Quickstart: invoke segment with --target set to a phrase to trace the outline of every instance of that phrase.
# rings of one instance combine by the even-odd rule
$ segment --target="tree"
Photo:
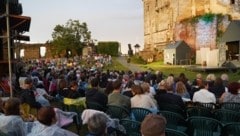
[[[119,49],[120,45],[119,42],[115,41],[117,42],[113,41],[108,41],[110,42],[98,42],[97,49],[97,53],[101,54],[105,54],[113,56],[118,56],[119,54]]]
[[[73,20],[69,19],[65,25],[56,25],[52,34],[53,41],[51,43],[54,47],[53,46],[55,52],[54,53],[55,55],[59,55],[63,53],[68,57],[70,56],[69,52],[71,52],[71,54],[78,54],[78,55],[82,53],[82,48],[90,43],[91,39],[91,33],[88,29],[86,22],[80,23],[79,20]]]

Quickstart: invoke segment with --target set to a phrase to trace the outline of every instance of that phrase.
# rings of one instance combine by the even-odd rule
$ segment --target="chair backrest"
[[[107,109],[106,113],[109,115],[110,115],[111,118],[117,118],[121,120],[121,119],[128,118],[130,114],[129,115],[129,111],[125,108],[121,106],[113,105],[107,105]]]
[[[240,112],[240,103],[226,102],[225,102],[221,104],[221,109],[226,109],[235,111]]]
[[[222,129],[221,136],[238,136],[240,131],[240,122],[236,123],[237,122],[233,123],[230,123],[225,125]]]
[[[73,112],[77,113],[77,116],[73,116],[73,123],[75,124],[77,131],[78,134],[81,132],[79,131],[82,125],[81,115],[84,109],[82,105],[70,104],[66,104],[62,103],[62,107],[64,111]],[[71,123],[70,125],[65,126],[62,128],[66,128],[70,127]]]
[[[210,109],[209,109],[205,107],[201,107],[193,106],[194,107],[189,107],[186,109],[187,117],[198,116],[202,116],[211,118],[213,115],[213,114]]]
[[[185,119],[180,114],[169,111],[160,111],[159,113],[166,118],[167,122],[167,123],[166,127],[172,129],[176,129],[180,126],[184,126],[186,123]]]
[[[165,132],[166,136],[188,136],[186,133],[172,129],[166,128]]]
[[[126,134],[130,136],[141,136],[140,127],[141,129],[141,123],[137,121],[126,119],[122,119],[121,121],[120,119],[120,124],[123,125],[126,131]]]
[[[159,106],[159,110],[162,111],[169,111],[180,114],[185,118],[186,116],[185,109],[183,109],[179,106],[174,104],[163,103],[158,105]]]
[[[86,100],[86,105],[87,109],[92,109],[101,111],[105,112],[106,111],[106,107],[103,106],[98,103],[94,102],[87,102]]]
[[[135,107],[131,108],[131,113],[133,117],[136,121],[142,122],[144,120],[145,116],[152,113],[149,109],[144,108],[140,108]]]
[[[195,106],[209,108],[207,109],[214,110],[218,107],[217,106],[215,103],[201,103],[197,102],[196,101]]]
[[[240,113],[238,112],[233,111],[224,109],[219,109],[214,112],[214,117],[222,123],[225,124],[233,122],[240,122]]]
[[[198,117],[194,116],[196,117],[191,117],[187,119],[187,122],[189,131],[189,135],[194,136],[205,136],[220,135],[220,134],[222,127],[222,123],[217,120],[212,118],[202,117]]]
[[[0,131],[0,136],[7,136],[9,135],[5,133],[1,131]]]

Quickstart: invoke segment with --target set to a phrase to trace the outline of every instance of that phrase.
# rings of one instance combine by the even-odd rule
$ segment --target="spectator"
[[[109,119],[103,114],[100,113],[96,113],[94,114],[88,119],[88,123],[87,124],[89,133],[85,136],[105,136],[107,133],[107,123]]]
[[[42,105],[38,102],[36,100],[33,88],[33,82],[31,78],[30,77],[26,78],[24,84],[25,82],[24,87],[21,91],[22,91],[20,95],[21,102],[24,103],[28,104],[31,107],[39,109],[41,106]]]
[[[204,87],[205,88],[203,88],[198,91],[194,93],[193,98],[193,102],[208,103],[216,103],[216,98],[214,94],[208,90],[209,84],[209,82],[205,81],[203,83]]]
[[[144,93],[143,90],[140,85],[134,85],[133,84],[132,89],[134,95],[131,99],[131,107],[136,107],[145,108],[150,110],[155,113],[158,111],[158,107],[157,106],[153,100],[149,95]]]
[[[215,94],[217,101],[225,91],[225,87],[221,78],[219,77],[217,77],[212,88],[210,88],[212,89],[208,91],[212,91],[210,92],[214,93],[214,96]]]
[[[65,97],[69,98],[74,99],[81,97],[81,95],[78,91],[77,88],[78,90],[78,83],[75,81],[71,81],[70,84],[69,88]]]
[[[165,136],[166,123],[167,123],[165,118],[163,116],[159,115],[150,114],[146,116],[141,124],[141,130],[142,136]]]
[[[0,131],[10,136],[26,136],[25,125],[25,124],[20,115],[20,106],[21,102],[20,99],[16,98],[9,98],[8,100],[3,103],[3,108],[4,114],[1,114],[0,117]]]
[[[178,81],[176,84],[176,94],[182,97],[183,101],[190,101],[190,99],[191,101],[190,96],[187,90],[185,85],[182,81]]]
[[[156,100],[158,104],[159,105],[167,103],[177,105],[181,107],[183,109],[185,109],[185,105],[181,97],[181,96],[174,94],[171,88],[171,86],[170,88],[168,83],[163,80],[159,83],[159,88],[160,90],[155,97]]]
[[[223,93],[223,94],[220,99],[220,102],[231,102],[240,103],[240,92],[239,94],[240,88],[240,83],[236,82],[233,82],[229,84],[228,89],[230,91]]]
[[[108,104],[110,105],[114,105],[121,106],[129,110],[130,110],[131,106],[130,98],[121,94],[121,90],[122,82],[119,80],[117,80],[113,82],[113,87],[114,89],[112,93],[110,95],[109,93],[108,100]]]
[[[69,90],[67,86],[67,81],[64,79],[60,79],[58,89],[58,93],[60,97],[67,97],[67,94]]]
[[[97,78],[93,78],[91,81],[91,85],[92,87],[88,90],[86,92],[86,103],[88,102],[92,102],[97,103],[104,107],[106,107],[108,102],[108,99],[106,95],[100,92],[99,93],[98,85],[99,83]]]
[[[135,83],[131,80],[129,80],[124,88],[123,87],[122,94],[131,98],[132,96],[133,98],[133,94],[131,88],[134,84]]]
[[[53,107],[44,107],[40,108],[37,115],[37,120],[39,120],[32,123],[32,124],[30,133],[26,136],[77,136],[77,135],[69,131],[63,129],[56,125],[56,115]]]

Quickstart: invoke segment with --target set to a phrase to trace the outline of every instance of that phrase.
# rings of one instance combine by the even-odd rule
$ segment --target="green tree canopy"
[[[97,53],[110,55],[113,56],[118,56],[119,52],[119,48],[120,46],[119,42],[111,41],[107,42],[98,42],[97,49]]]
[[[87,45],[91,42],[91,33],[88,29],[86,22],[80,23],[79,20],[73,20],[69,19],[65,25],[56,25],[52,34],[53,41],[51,42],[55,49],[53,53],[56,55],[57,54],[62,54],[60,53],[71,51],[72,53],[81,54],[82,52],[82,48]]]

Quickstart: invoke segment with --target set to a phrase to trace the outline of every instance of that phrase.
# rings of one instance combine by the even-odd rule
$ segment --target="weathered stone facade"
[[[191,23],[183,23],[184,20],[209,13],[227,15],[229,15],[233,20],[240,19],[240,9],[239,11],[240,4],[240,0],[143,0],[144,10],[144,50],[140,54],[145,60],[153,56],[160,56],[155,59],[161,59],[159,57],[163,56],[163,50],[166,46],[166,45],[172,41],[183,40],[191,47],[194,53],[202,47],[208,47],[211,49],[217,49],[217,29],[218,25],[216,21],[218,20],[214,18],[213,22],[206,25],[202,25],[205,23],[200,21],[193,26]],[[228,19],[225,19],[225,28],[229,23]],[[152,54],[155,53],[155,55]]]
[[[48,58],[52,58],[51,50],[50,49],[48,45],[46,44],[37,43],[35,44],[29,44],[15,43],[15,48],[14,52],[15,52],[17,58],[21,57],[21,59],[31,59]],[[40,52],[40,48],[45,46],[46,50],[45,56],[41,56]],[[23,52],[22,56],[20,56],[20,52]]]

